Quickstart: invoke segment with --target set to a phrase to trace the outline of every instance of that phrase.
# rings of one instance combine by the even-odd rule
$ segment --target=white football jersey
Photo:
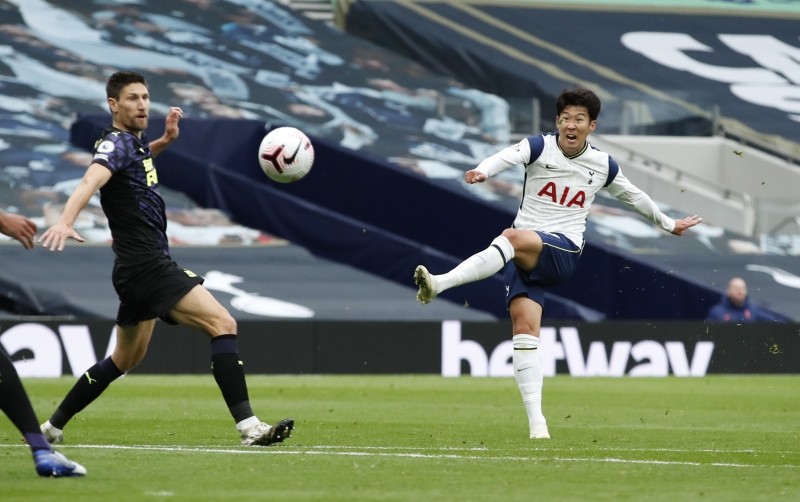
[[[528,229],[563,234],[577,245],[582,247],[589,209],[598,191],[605,187],[609,193],[666,231],[671,232],[675,226],[674,220],[662,213],[649,196],[631,183],[622,173],[618,165],[608,154],[593,147],[587,142],[583,150],[576,155],[568,156],[558,146],[556,133],[547,133],[526,138],[481,162],[476,169],[490,176],[518,164],[522,164],[526,167],[523,185],[523,196],[512,227],[519,229]]]

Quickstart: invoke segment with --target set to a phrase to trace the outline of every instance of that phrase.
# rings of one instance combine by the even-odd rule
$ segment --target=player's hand
[[[694,226],[702,222],[702,218],[696,215],[692,215],[682,219],[675,221],[675,227],[671,234],[677,235],[681,235],[685,230]]]
[[[464,179],[466,183],[471,184],[484,182],[488,177],[486,174],[475,169],[465,172]]]
[[[43,247],[47,248],[51,251],[63,251],[67,239],[73,239],[81,243],[86,240],[76,231],[70,226],[61,223],[57,223],[47,230],[39,239],[39,241]]]
[[[0,216],[0,232],[13,238],[20,242],[26,249],[32,249],[34,246],[34,238],[37,228],[34,222],[20,215],[11,213],[2,213]]]
[[[164,136],[166,140],[171,142],[178,138],[180,132],[179,127],[179,122],[183,114],[182,109],[178,107],[171,107],[165,119],[165,129]]]

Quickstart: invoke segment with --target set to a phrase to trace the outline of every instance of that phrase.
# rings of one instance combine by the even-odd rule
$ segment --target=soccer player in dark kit
[[[93,160],[79,184],[69,198],[58,221],[41,236],[39,242],[51,251],[62,251],[68,238],[83,242],[83,237],[72,227],[79,214],[98,189],[102,208],[109,221],[115,257],[112,281],[120,300],[116,321],[116,344],[112,355],[89,368],[78,380],[41,430],[51,442],[63,442],[62,430],[71,418],[100,396],[110,383],[135,367],[145,356],[157,319],[198,329],[210,336],[212,372],[235,423],[243,446],[265,446],[288,439],[294,426],[293,419],[285,419],[273,425],[260,421],[251,409],[243,366],[239,356],[236,321],[202,284],[203,278],[181,267],[171,258],[166,231],[167,224],[164,202],[158,191],[158,178],[153,159],[178,137],[182,109],[173,106],[167,114],[164,134],[150,143],[145,133],[149,120],[150,98],[147,83],[141,74],[121,70],[109,77],[107,84],[107,101],[112,117],[112,127],[104,132],[95,145]]]

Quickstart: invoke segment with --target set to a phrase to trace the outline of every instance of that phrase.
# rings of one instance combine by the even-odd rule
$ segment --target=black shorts
[[[126,264],[115,262],[112,275],[112,282],[120,300],[120,304],[116,321],[119,326],[133,326],[142,321],[159,318],[170,324],[177,324],[169,316],[170,309],[194,287],[203,283],[204,279],[190,271],[180,267],[167,255],[144,263]]]

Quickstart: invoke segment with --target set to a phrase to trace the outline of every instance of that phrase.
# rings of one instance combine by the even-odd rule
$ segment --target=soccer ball
[[[297,181],[307,175],[313,164],[315,156],[313,146],[307,136],[301,130],[291,127],[279,127],[266,134],[259,147],[258,154],[258,160],[262,170],[272,180],[282,183],[289,183]]]

